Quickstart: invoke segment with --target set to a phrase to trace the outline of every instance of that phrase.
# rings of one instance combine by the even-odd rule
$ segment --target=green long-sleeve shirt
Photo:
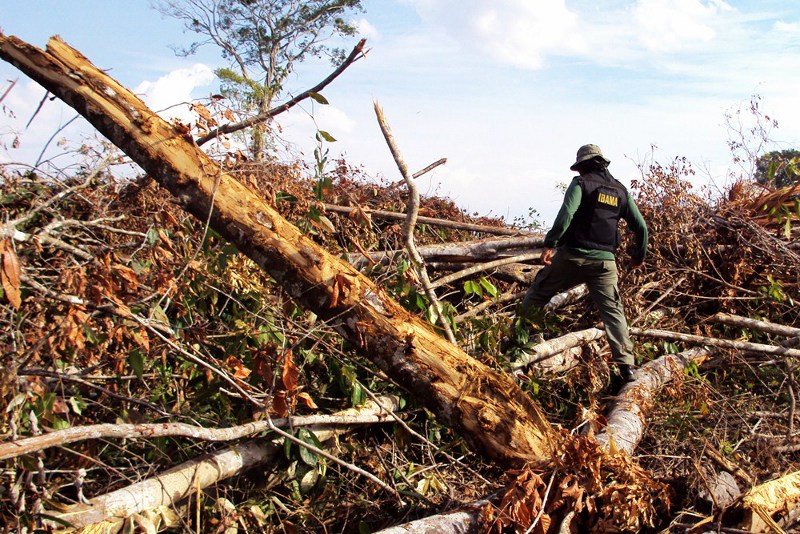
[[[581,203],[582,197],[582,189],[579,182],[579,177],[575,177],[565,192],[564,200],[552,227],[545,237],[544,246],[548,248],[556,248],[562,245],[561,241],[565,235]],[[628,191],[627,196],[628,208],[623,216],[629,228],[633,232],[636,244],[632,254],[633,261],[638,263],[644,260],[648,243],[648,232],[646,223]],[[614,260],[614,254],[610,251],[569,247],[571,252],[588,259],[603,260]]]

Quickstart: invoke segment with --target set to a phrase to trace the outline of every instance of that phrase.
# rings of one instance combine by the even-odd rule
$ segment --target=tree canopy
[[[159,12],[182,21],[186,29],[197,34],[199,38],[186,48],[178,50],[178,54],[191,55],[204,45],[218,46],[229,65],[215,70],[222,84],[223,94],[236,102],[242,113],[249,114],[265,113],[271,106],[273,101],[283,93],[285,81],[297,63],[312,58],[328,57],[335,63],[342,61],[345,55],[344,50],[325,43],[335,36],[345,37],[356,35],[356,27],[345,19],[346,14],[363,9],[360,0],[159,0],[153,4]],[[253,149],[255,157],[259,158],[263,145],[263,129],[256,127],[254,131]]]

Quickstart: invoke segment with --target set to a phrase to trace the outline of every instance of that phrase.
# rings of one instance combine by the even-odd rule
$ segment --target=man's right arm
[[[633,232],[636,244],[631,254],[631,259],[634,265],[638,265],[644,262],[649,240],[647,225],[630,194],[628,192],[627,204],[628,202],[628,209],[625,218],[629,228]]]

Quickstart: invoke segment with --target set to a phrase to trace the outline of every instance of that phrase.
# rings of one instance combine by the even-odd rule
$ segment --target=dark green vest
[[[564,243],[569,247],[602,250],[615,253],[620,240],[618,229],[619,219],[624,216],[627,210],[627,189],[606,170],[581,175],[578,179],[582,192],[581,203],[575,214],[565,235]]]

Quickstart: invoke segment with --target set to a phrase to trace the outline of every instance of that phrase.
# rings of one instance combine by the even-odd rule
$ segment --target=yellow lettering
[[[598,202],[604,204],[609,205],[614,207],[618,207],[619,200],[617,197],[603,193],[599,193]]]

